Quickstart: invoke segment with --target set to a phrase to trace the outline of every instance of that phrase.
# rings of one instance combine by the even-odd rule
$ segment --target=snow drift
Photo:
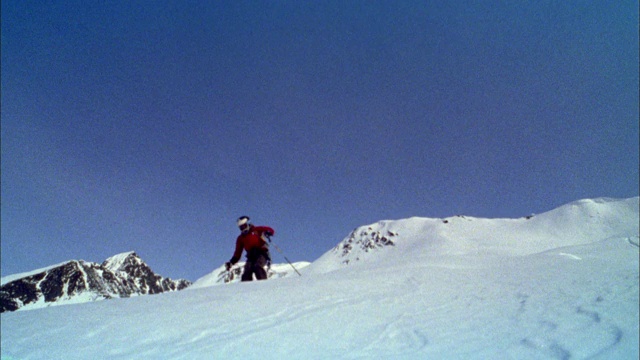
[[[33,359],[140,358],[169,359],[256,358],[279,359],[414,359],[418,358],[477,359],[533,359],[638,358],[639,314],[638,197],[624,200],[602,199],[579,201],[533,217],[517,219],[482,219],[459,216],[443,219],[414,218],[395,221],[383,221],[357,228],[333,249],[301,271],[304,276],[222,286],[209,286],[158,295],[2,314],[2,359]]]
[[[197,280],[188,289],[194,289],[211,286],[237,283],[241,281],[241,277],[245,262],[238,262],[228,271],[222,266]],[[299,271],[309,265],[309,262],[296,262],[292,264],[274,264],[270,266],[267,272],[268,279],[276,279],[293,276],[297,276],[295,270]]]

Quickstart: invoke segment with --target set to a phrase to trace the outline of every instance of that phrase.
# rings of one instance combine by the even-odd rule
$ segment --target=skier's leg
[[[252,281],[253,279],[253,262],[247,259],[247,261],[244,267],[242,276],[241,277],[241,281],[245,282],[246,281]]]
[[[257,280],[265,280],[267,279],[267,275],[266,270],[262,267],[256,267],[255,270],[255,272]]]
[[[260,255],[257,259],[255,263],[253,268],[256,275],[257,280],[263,280],[267,279],[267,273],[265,269],[265,267],[267,264],[267,260],[264,255]]]

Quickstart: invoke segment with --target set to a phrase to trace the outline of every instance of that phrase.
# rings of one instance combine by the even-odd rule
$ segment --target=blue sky
[[[630,197],[638,195],[638,2],[541,1],[537,2],[326,1],[310,2],[278,1],[165,1],[53,2],[2,0],[2,148],[1,269],[4,276],[74,259],[100,262],[114,254],[134,249],[154,270],[164,276],[196,280],[231,258],[237,233],[235,218],[248,214],[256,224],[274,226],[278,244],[292,261],[314,260],[333,247],[355,227],[385,219],[466,215],[481,217],[518,217],[546,211],[577,199],[599,197]],[[276,252],[273,261],[284,261]]]

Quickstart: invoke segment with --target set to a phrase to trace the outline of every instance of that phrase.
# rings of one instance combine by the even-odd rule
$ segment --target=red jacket
[[[234,254],[230,261],[233,264],[237,263],[240,259],[242,254],[243,249],[248,252],[253,249],[260,248],[268,251],[268,247],[262,236],[263,234],[268,233],[273,236],[274,232],[272,228],[265,226],[251,226],[250,230],[239,235],[236,242],[236,246]]]

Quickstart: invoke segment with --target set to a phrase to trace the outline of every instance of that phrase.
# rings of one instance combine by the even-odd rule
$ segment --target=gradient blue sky
[[[74,259],[98,262],[120,252],[135,250],[156,272],[169,277],[196,280],[231,258],[237,233],[235,218],[249,214],[256,224],[275,227],[277,243],[292,261],[314,260],[340,242],[353,228],[380,220],[418,216],[439,218],[460,214],[481,217],[518,217],[546,211],[581,198],[637,196],[639,192],[638,13],[638,1],[312,1],[43,1],[3,0],[2,5],[2,128],[1,271],[4,276]],[[275,252],[275,262],[285,261]]]

